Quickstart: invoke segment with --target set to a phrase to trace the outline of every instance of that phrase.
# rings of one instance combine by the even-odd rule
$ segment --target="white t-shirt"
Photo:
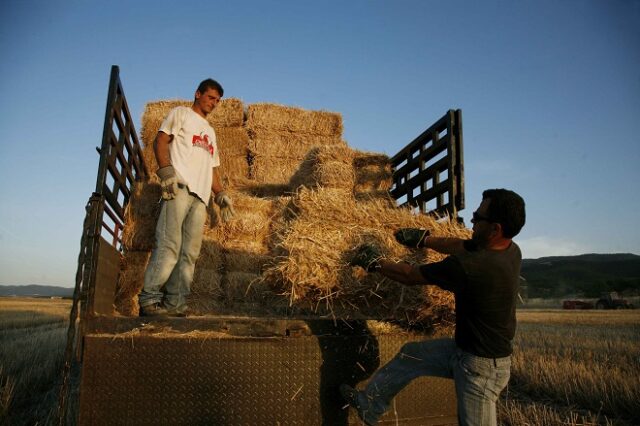
[[[199,115],[189,107],[179,106],[171,110],[158,130],[169,135],[173,135],[173,139],[169,146],[171,161],[180,182],[187,185],[190,192],[194,193],[206,204],[209,200],[211,194],[212,174],[212,168],[220,165],[220,161],[215,132],[206,119]]]

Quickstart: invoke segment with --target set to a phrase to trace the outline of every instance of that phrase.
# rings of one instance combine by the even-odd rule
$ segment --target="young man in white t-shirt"
[[[227,221],[235,214],[231,199],[223,190],[218,171],[220,161],[215,132],[205,118],[214,109],[223,95],[223,87],[216,80],[208,79],[201,82],[195,93],[195,98],[192,107],[179,106],[170,111],[161,126],[154,142],[154,151],[159,168],[157,174],[161,181],[163,202],[155,234],[156,243],[145,273],[144,287],[139,296],[140,316],[155,316],[159,315],[184,316],[187,310],[186,297],[189,293],[196,261],[200,251],[208,201],[213,191],[215,203],[220,207],[222,219]]]

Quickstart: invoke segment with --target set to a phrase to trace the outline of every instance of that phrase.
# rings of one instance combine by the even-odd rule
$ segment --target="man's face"
[[[195,98],[195,102],[198,108],[202,111],[205,116],[214,110],[221,97],[219,93],[216,89],[208,88],[203,94],[196,90]]]
[[[477,210],[473,214],[472,222],[473,224],[473,230],[472,239],[477,243],[479,247],[483,248],[487,246],[494,231],[494,224],[488,220],[488,214],[490,199],[487,198],[483,200]]]

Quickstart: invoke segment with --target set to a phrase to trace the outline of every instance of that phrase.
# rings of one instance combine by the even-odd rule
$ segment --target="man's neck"
[[[505,250],[511,246],[512,240],[507,238],[497,238],[489,242],[487,248],[488,250],[499,251]]]
[[[206,116],[201,109],[197,107],[195,103],[194,103],[191,108],[195,113],[206,119]]]

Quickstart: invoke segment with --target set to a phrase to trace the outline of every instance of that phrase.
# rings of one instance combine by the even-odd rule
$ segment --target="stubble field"
[[[499,424],[507,425],[640,425],[640,311],[593,311],[519,310],[518,315],[519,325],[514,347],[512,378],[499,403]],[[0,298],[0,424],[17,425],[44,425],[54,424],[70,304],[68,300],[13,298]]]

